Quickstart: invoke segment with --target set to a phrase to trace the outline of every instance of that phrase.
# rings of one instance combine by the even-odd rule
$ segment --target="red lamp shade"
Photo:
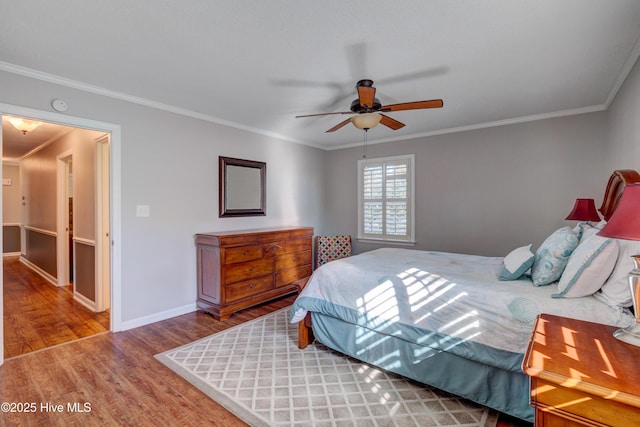
[[[577,198],[572,211],[570,213],[565,219],[567,220],[588,221],[600,221],[600,217],[595,207],[594,199],[589,199]]]
[[[630,184],[625,187],[617,207],[605,227],[597,234],[601,236],[630,240],[640,240],[640,184]]]

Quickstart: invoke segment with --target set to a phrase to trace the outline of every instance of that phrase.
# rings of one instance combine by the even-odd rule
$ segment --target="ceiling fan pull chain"
[[[367,133],[368,129],[364,129],[364,140],[363,155],[363,159],[366,159],[367,157]]]

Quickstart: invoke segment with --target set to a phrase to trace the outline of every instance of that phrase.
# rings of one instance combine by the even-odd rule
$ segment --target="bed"
[[[292,306],[290,322],[299,322],[299,346],[301,350],[315,339],[326,346],[351,357],[528,421],[533,421],[533,410],[529,404],[529,382],[521,367],[534,320],[539,313],[548,313],[627,328],[633,321],[625,275],[634,267],[628,255],[636,250],[635,242],[618,241],[597,236],[597,231],[603,224],[580,223],[574,227],[563,227],[551,234],[539,248],[520,247],[503,258],[396,248],[383,248],[328,263],[316,270]],[[611,175],[600,210],[606,222],[614,211],[625,185],[640,181],[640,174],[631,170],[618,170]],[[559,268],[549,267],[548,256],[556,258]],[[556,250],[557,241],[573,247]]]

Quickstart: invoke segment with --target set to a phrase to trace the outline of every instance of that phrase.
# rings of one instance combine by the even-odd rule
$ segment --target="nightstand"
[[[640,425],[640,348],[619,341],[612,337],[614,327],[545,314],[541,314],[537,318],[523,363],[523,369],[530,377],[530,401],[535,410],[535,426],[543,426],[626,426]]]

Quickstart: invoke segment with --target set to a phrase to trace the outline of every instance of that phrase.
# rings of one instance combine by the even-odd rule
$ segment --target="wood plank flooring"
[[[3,257],[3,274],[4,332],[4,357],[8,358],[104,332],[109,331],[109,312],[95,313],[73,300],[72,289],[54,286],[20,262],[18,257]]]
[[[34,403],[37,411],[30,413],[0,413],[0,425],[93,426],[246,426],[240,420],[152,357],[156,354],[209,335],[292,304],[295,296],[290,296],[271,303],[234,314],[227,322],[220,322],[201,312],[195,312],[164,321],[122,332],[101,334],[71,343],[7,360],[0,368],[0,394],[2,402]],[[64,406],[64,412],[48,412],[40,406],[47,403]],[[90,408],[90,412],[73,412],[66,410],[69,403],[84,408],[85,402]]]
[[[220,322],[201,312],[196,312],[122,332],[114,333],[108,332],[6,360],[0,368],[0,402],[12,402],[15,412],[0,411],[0,425],[15,426],[221,426],[229,427],[246,426],[243,422],[155,359],[154,355],[291,305],[295,299],[294,295],[236,313],[227,322]],[[501,416],[498,426],[503,427],[528,427],[532,425]]]

